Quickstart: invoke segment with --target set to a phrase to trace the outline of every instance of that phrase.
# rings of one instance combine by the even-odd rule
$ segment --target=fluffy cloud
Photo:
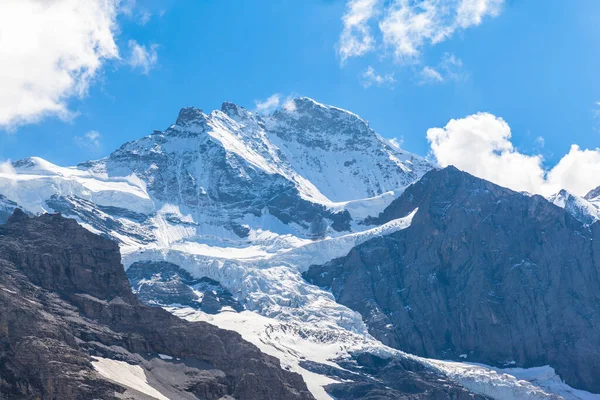
[[[555,187],[563,187],[579,195],[584,195],[591,190],[600,186],[600,148],[593,150],[583,150],[577,145],[572,145],[570,150],[548,174],[547,179]]]
[[[394,76],[391,74],[387,74],[383,75],[377,74],[372,66],[369,66],[364,72],[361,76],[362,83],[365,88],[367,88],[373,85],[380,86],[386,84],[389,86],[393,86],[396,82]]]
[[[129,43],[130,55],[127,61],[129,65],[133,68],[139,68],[143,73],[147,75],[151,69],[155,66],[158,60],[157,47],[159,46],[156,44],[151,44],[149,47],[141,45],[134,40],[130,40]]]
[[[432,128],[427,131],[427,137],[431,147],[431,152],[441,166],[453,165],[474,175],[515,190],[548,195],[564,188],[578,195],[583,195],[600,185],[600,149],[592,150],[582,150],[576,145],[572,146],[569,153],[563,157],[557,165],[549,170],[544,168],[542,155],[528,155],[520,153],[511,142],[511,129],[503,119],[487,113],[479,113],[462,119],[450,120],[444,128]]]
[[[30,0],[2,1],[0,16],[0,63],[3,69],[0,78],[0,128],[12,128],[23,123],[34,122],[46,115],[55,115],[67,119],[70,115],[66,102],[71,97],[81,97],[86,94],[91,82],[98,72],[104,60],[119,58],[118,49],[114,39],[118,0],[54,0],[50,1]]]
[[[344,27],[340,37],[339,55],[343,61],[351,57],[360,56],[375,49],[377,42],[372,32],[372,25],[376,22],[381,37],[381,41],[385,48],[390,49],[398,62],[413,61],[418,59],[424,46],[437,44],[449,38],[457,31],[480,25],[485,17],[494,17],[500,14],[504,0],[392,0],[388,1],[368,0],[352,0],[348,2],[347,11],[343,18]]]

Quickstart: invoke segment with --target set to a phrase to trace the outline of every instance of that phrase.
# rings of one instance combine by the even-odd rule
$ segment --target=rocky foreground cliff
[[[331,291],[339,302],[361,313],[372,334],[384,343],[405,351],[427,357],[470,361],[505,367],[527,367],[551,365],[569,385],[599,393],[600,387],[600,224],[586,225],[540,196],[527,196],[498,186],[451,167],[427,173],[421,180],[410,187],[372,222],[380,224],[405,216],[417,209],[409,228],[370,240],[356,247],[346,256],[321,266],[313,266],[304,276],[310,281]]]
[[[192,323],[184,321],[161,309],[144,306],[131,291],[121,263],[117,243],[88,232],[73,220],[47,214],[32,219],[17,209],[0,231],[0,398],[19,399],[146,399],[150,398],[205,399],[313,399],[301,377],[281,368],[278,360],[265,354],[233,332],[219,329],[206,323]]]

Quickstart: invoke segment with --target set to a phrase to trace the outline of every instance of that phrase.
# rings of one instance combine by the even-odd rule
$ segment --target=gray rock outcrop
[[[387,236],[375,238],[356,247],[346,256],[321,266],[314,266],[303,276],[313,283],[330,289],[339,302],[361,313],[373,335],[390,346],[426,357],[474,361],[497,366],[529,367],[551,365],[569,385],[600,393],[600,239],[600,224],[584,225],[565,211],[539,196],[529,197],[498,186],[451,167],[429,172],[418,182],[412,185],[373,222],[382,223],[405,216],[418,207],[410,227]]]
[[[148,384],[168,398],[195,399],[312,399],[301,376],[282,369],[278,360],[263,353],[236,333],[220,329],[207,323],[192,323],[184,321],[161,309],[143,305],[131,291],[121,263],[117,243],[86,231],[74,221],[56,214],[31,218],[17,209],[0,231],[0,398],[21,399],[144,399],[149,398],[131,388],[102,376],[93,366],[93,356],[126,362],[143,368]]]

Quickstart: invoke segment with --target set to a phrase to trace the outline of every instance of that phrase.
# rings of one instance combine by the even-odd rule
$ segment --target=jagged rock
[[[330,377],[338,382],[326,386],[326,391],[336,399],[353,400],[381,400],[385,399],[404,400],[446,399],[461,400],[484,400],[488,397],[471,393],[445,377],[431,371],[417,361],[407,358],[384,358],[368,353],[354,354],[351,359],[336,360],[339,367],[307,361],[301,363],[305,368],[316,373]]]
[[[387,236],[375,238],[356,247],[346,256],[322,266],[314,266],[303,276],[313,283],[330,289],[339,302],[361,313],[372,334],[386,344],[425,357],[460,360],[460,355],[468,355],[468,360],[492,365],[526,367],[551,365],[569,385],[600,393],[600,307],[600,223],[587,227],[563,210],[539,196],[528,197],[449,167],[427,173],[420,181],[411,186],[373,222],[383,223],[406,215],[418,208],[410,227]]]
[[[245,308],[234,299],[232,294],[224,288],[216,281],[205,277],[198,279],[194,279],[191,274],[174,264],[166,262],[156,262],[147,261],[133,263],[126,272],[134,292],[142,302],[151,305],[165,306],[174,305],[186,306],[201,310],[209,314],[217,314],[224,309],[239,312]]]
[[[291,101],[289,106],[269,116],[261,116],[231,103],[224,103],[220,109],[207,114],[193,107],[182,109],[176,123],[165,130],[125,144],[105,159],[78,165],[80,169],[106,174],[110,177],[122,177],[134,174],[145,182],[148,192],[159,202],[175,204],[193,212],[196,218],[206,224],[224,226],[243,238],[248,234],[239,230],[240,222],[249,215],[260,217],[263,209],[285,224],[295,224],[312,237],[311,226],[315,220],[322,219],[332,231],[349,231],[352,218],[348,212],[334,212],[328,207],[331,202],[370,197],[405,186],[421,176],[432,167],[424,159],[396,148],[375,133],[364,120],[346,110],[320,104],[306,97]]]
[[[15,399],[39,398],[43,399],[148,398],[142,394],[102,375],[94,368],[92,356],[124,361],[143,368],[148,384],[168,398],[186,398],[219,399],[228,396],[241,399],[312,399],[300,375],[284,371],[277,360],[260,352],[256,347],[246,342],[236,333],[219,329],[209,324],[186,322],[161,309],[143,305],[131,291],[122,266],[117,244],[83,229],[74,220],[66,219],[58,214],[31,218],[17,209],[0,231],[0,396]],[[158,355],[168,355],[173,361],[165,361]]]

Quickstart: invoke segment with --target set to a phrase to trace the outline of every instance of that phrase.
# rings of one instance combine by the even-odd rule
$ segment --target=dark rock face
[[[337,360],[338,368],[328,365],[305,361],[301,365],[306,369],[332,378],[340,382],[326,386],[326,391],[336,399],[345,400],[381,400],[385,399],[414,400],[436,399],[441,400],[451,399],[456,400],[483,400],[487,397],[471,393],[444,377],[436,374],[426,368],[418,362],[407,358],[388,359],[365,353],[354,355],[350,360]]]
[[[320,286],[330,288],[339,302],[361,313],[374,336],[390,346],[426,357],[458,359],[460,355],[467,355],[469,360],[493,365],[529,367],[549,364],[572,386],[600,393],[600,223],[586,227],[562,209],[551,204],[539,196],[528,197],[500,187],[450,167],[443,170],[429,172],[388,207],[374,222],[383,223],[404,216],[418,208],[410,227],[390,235],[373,239],[355,248],[346,256],[322,266],[312,266],[304,278]]]
[[[245,308],[236,300],[230,292],[221,286],[219,282],[205,277],[196,280],[186,271],[174,264],[166,262],[159,262],[145,261],[132,264],[126,272],[133,290],[140,300],[149,305],[167,306],[176,304],[194,308],[209,314],[216,314],[226,309],[239,312]]]
[[[118,398],[140,399],[148,397],[102,377],[92,366],[92,356],[124,361],[142,367],[151,386],[169,398],[194,399],[218,399],[230,396],[240,399],[312,399],[300,375],[281,370],[279,362],[245,341],[236,333],[219,329],[206,323],[188,323],[161,309],[142,305],[131,291],[122,266],[117,244],[83,229],[76,222],[57,215],[46,215],[31,219],[18,209],[0,230],[0,398],[23,399],[109,399]],[[173,361],[162,360],[158,354],[170,355]]]

